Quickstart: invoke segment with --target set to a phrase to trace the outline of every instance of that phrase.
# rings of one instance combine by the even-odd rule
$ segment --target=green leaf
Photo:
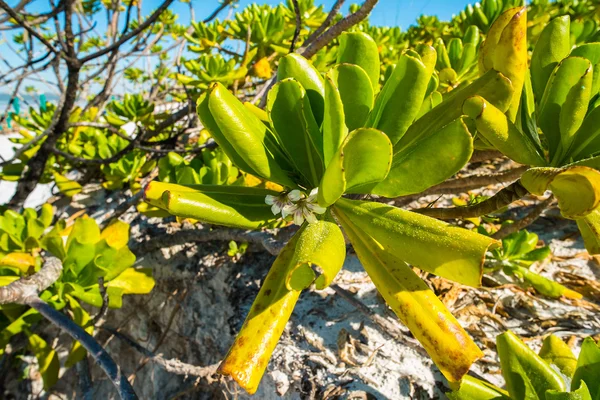
[[[513,90],[510,106],[506,112],[511,121],[515,121],[520,101],[523,85],[528,67],[527,40],[527,16],[526,7],[514,7],[503,12],[493,23],[488,32],[485,40],[480,47],[479,66],[481,74],[493,68],[500,72],[510,80]],[[482,96],[491,102],[487,97]]]
[[[82,186],[78,183],[69,179],[62,175],[56,172],[53,172],[54,180],[60,192],[66,196],[71,197],[81,192]]]
[[[332,80],[339,91],[343,106],[346,127],[351,131],[365,126],[366,121],[373,106],[374,100],[374,92],[367,74],[361,67],[350,64],[341,64],[332,68],[327,74]]]
[[[478,94],[503,112],[507,110],[510,105],[513,92],[512,86],[510,80],[497,71],[491,70],[467,86],[453,90],[446,97],[443,102],[412,124],[403,137],[395,146],[395,151],[402,150],[423,137],[437,133],[445,126],[458,118],[462,115],[462,105],[466,99]]]
[[[343,264],[346,252],[342,233],[334,222],[320,220],[313,224],[305,224],[294,236],[283,249],[270,269],[243,325],[227,355],[219,367],[219,373],[232,376],[250,395],[254,393],[267,366],[270,357],[291,315],[303,287],[313,281],[318,288],[323,288],[331,282]],[[306,269],[308,264],[318,266],[323,273],[315,281],[315,275]]]
[[[423,346],[446,378],[452,382],[459,381],[468,370],[472,363],[484,355],[481,351],[439,299],[405,262],[393,255],[388,248],[378,241],[380,237],[374,237],[360,225],[359,221],[345,203],[350,201],[344,200],[340,207],[335,208],[336,214],[351,242],[363,266],[380,293],[397,316],[410,330]],[[398,241],[400,248],[395,248],[400,254],[408,244]],[[402,210],[386,207],[386,213]],[[429,252],[436,252],[433,248]]]
[[[570,392],[560,392],[556,390],[549,390],[546,392],[545,399],[548,400],[592,400],[592,396],[590,394],[589,390],[584,382],[582,381],[580,386],[577,390]]]
[[[416,118],[417,120],[422,116],[429,112],[443,101],[443,98],[441,93],[437,91],[433,91],[426,97],[418,113]]]
[[[305,90],[309,99],[313,113],[318,125],[322,124],[324,109],[324,100],[325,92],[324,81],[321,75],[315,67],[306,59],[300,55],[292,53],[279,59],[279,64],[277,72],[277,79],[280,81],[289,78],[293,78],[300,83]]]
[[[383,250],[416,267],[451,280],[467,285],[476,287],[480,286],[484,256],[487,250],[492,246],[498,246],[498,242],[490,238],[440,221],[429,217],[390,206],[380,203],[349,200],[341,197],[334,206],[335,214],[340,215],[378,243]]]
[[[42,223],[45,228],[49,227],[52,223],[52,222],[54,215],[53,207],[50,203],[47,203],[43,204],[39,212],[39,219]]]
[[[590,213],[600,205],[600,172],[594,169],[584,166],[572,166],[560,169],[554,168],[533,168],[528,170],[522,175],[520,180],[522,185],[530,192],[536,195],[543,195],[547,189],[551,190],[558,200],[558,204],[562,214],[565,218],[574,219],[584,217]]]
[[[265,196],[270,195],[275,196],[280,193],[269,190],[249,187],[213,185],[201,185],[185,186],[152,181],[145,190],[146,201],[168,211],[173,215],[181,217],[198,219],[204,222],[227,226],[249,229],[255,229],[263,226],[275,219],[270,207],[265,202]]]
[[[358,65],[368,76],[372,85],[373,92],[377,92],[379,87],[380,64],[378,47],[374,40],[367,34],[360,32],[346,32],[339,36],[340,43],[337,55],[337,64],[342,64],[344,63]],[[363,125],[349,127],[350,131]]]
[[[387,136],[382,132],[375,129],[363,128],[351,132],[346,138],[343,144],[333,157],[327,168],[319,186],[318,199],[320,205],[326,208],[336,201],[345,193],[369,193],[375,185],[385,178],[388,173],[392,159],[392,146]]]
[[[473,142],[472,137],[462,119],[458,118],[435,133],[423,137],[419,140],[414,142],[408,147],[401,148],[395,151],[390,171],[386,178],[373,189],[372,193],[388,197],[396,197],[420,192],[449,178],[461,169],[469,160],[473,151]]]
[[[87,326],[91,318],[87,311],[70,295],[65,295],[66,298],[73,313],[73,319],[75,323],[84,328],[87,333],[91,335],[93,334],[94,326],[92,325]],[[85,358],[87,351],[81,344],[79,341],[73,341],[73,343],[65,364],[65,368],[70,368]]]
[[[587,101],[583,107],[582,98],[589,97],[589,91],[591,86],[592,72],[591,63],[587,59],[580,57],[568,57],[559,63],[552,73],[540,103],[538,118],[538,124],[546,137],[549,145],[550,159],[554,161],[556,157],[560,157],[567,147],[561,148],[567,139],[569,144],[575,132],[581,125],[587,109]],[[582,89],[587,85],[587,90]],[[563,133],[567,138],[562,138]]]
[[[556,372],[540,357],[528,347],[511,331],[506,332],[497,336],[496,343],[502,369],[502,374],[506,382],[506,386],[511,398],[518,399],[543,399],[547,390],[551,390],[566,391],[566,386],[560,375]]]
[[[577,224],[582,236],[587,251],[591,254],[600,254],[600,210],[595,210],[581,219],[576,219]]]
[[[345,123],[344,107],[340,93],[331,75],[327,74],[325,78],[325,103],[324,108],[325,112],[322,126],[323,138],[323,143],[324,165],[327,167],[332,158],[343,142],[348,133],[348,129]]]
[[[531,271],[527,268],[513,264],[512,265],[504,267],[504,271],[508,274],[514,274],[521,278],[525,283],[533,287],[537,291],[543,295],[553,298],[558,298],[562,296],[578,299],[582,298],[582,295],[565,287],[557,282],[553,281]]]
[[[454,390],[446,395],[451,400],[509,400],[508,393],[505,391],[489,383],[467,375],[465,375],[461,381],[458,390]]]
[[[572,387],[578,387],[583,382],[584,382],[595,400],[600,399],[600,381],[598,378],[600,375],[600,345],[595,342],[593,338],[589,337],[583,341],[577,363],[576,369],[573,376]]]
[[[503,255],[503,259],[518,259],[536,248],[539,238],[537,234],[528,232],[527,230],[520,230],[522,231],[515,232],[509,235],[502,240],[504,254]]]
[[[577,365],[577,360],[569,347],[565,342],[555,335],[551,334],[546,337],[543,342],[542,347],[539,353],[540,357],[545,360],[548,364],[552,365],[553,364],[557,366],[562,373],[569,377],[572,377]]]
[[[542,154],[539,153],[535,144],[529,137],[520,131],[507,117],[504,113],[489,103],[483,98],[479,96],[474,96],[467,99],[463,105],[463,112],[475,121],[475,125],[479,133],[498,150],[513,160],[526,165],[542,166],[546,165],[546,161]]]
[[[392,144],[396,144],[408,130],[418,113],[424,98],[432,72],[417,55],[413,56],[404,52],[393,71],[376,99],[374,107],[367,122],[367,126],[379,129],[388,135]]]
[[[58,376],[60,368],[60,364],[57,353],[53,350],[49,344],[36,334],[29,334],[28,337],[30,348],[37,358],[38,364],[38,369],[42,377],[44,384],[44,389],[47,390],[51,388],[58,380]]]
[[[323,137],[313,116],[308,98],[305,91],[299,83],[291,78],[279,81],[271,90],[268,95],[267,108],[270,120],[275,130],[279,142],[296,168],[297,173],[304,176],[305,185],[309,187],[315,187],[319,182],[324,170],[323,161]]]
[[[117,288],[121,289],[123,294],[145,294],[150,293],[153,288],[154,288],[155,282],[152,276],[152,269],[148,268],[128,268],[107,284],[107,288]]]
[[[289,176],[287,171],[292,171],[289,161],[281,151],[272,134],[264,124],[221,84],[217,83],[212,85],[208,92],[198,100],[197,111],[202,123],[214,139],[236,166],[249,173],[280,184],[291,187],[297,186]]]
[[[584,120],[579,129],[575,134],[570,149],[564,153],[566,153],[564,159],[581,160],[600,152],[600,107],[597,107],[590,111]]]
[[[563,15],[555,18],[550,21],[542,31],[535,45],[531,60],[531,76],[533,91],[538,102],[542,97],[547,83],[556,65],[568,55],[571,48],[570,41],[570,19],[569,15]]]
[[[582,57],[588,59],[591,63],[593,67],[593,79],[591,89],[591,96],[595,96],[600,89],[600,43],[587,43],[579,46],[575,48],[571,51],[571,56]]]
[[[107,244],[115,249],[119,249],[127,245],[129,241],[129,233],[130,225],[119,220],[116,220],[104,229],[101,233],[100,237],[106,240]]]

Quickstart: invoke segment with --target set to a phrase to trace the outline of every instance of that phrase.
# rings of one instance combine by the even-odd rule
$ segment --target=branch
[[[338,22],[321,35],[300,54],[306,58],[310,58],[318,52],[318,51],[351,27],[357,24],[366,18],[378,2],[378,0],[366,0],[359,9],[359,10]]]
[[[4,1],[0,0],[0,7],[12,18],[16,21],[18,25],[22,27],[41,42],[52,52],[58,55],[61,52],[57,49],[46,39],[34,29],[25,21]]]
[[[138,399],[127,379],[122,375],[119,367],[110,356],[96,341],[91,335],[64,314],[58,311],[39,298],[39,293],[51,286],[60,276],[63,268],[61,261],[54,257],[48,257],[40,271],[29,277],[22,278],[5,286],[0,288],[0,304],[15,303],[29,306],[33,308],[52,323],[70,335],[74,340],[79,341],[105,372],[117,389],[122,399]]]
[[[210,241],[236,241],[257,244],[261,246],[273,255],[278,255],[291,235],[297,231],[293,226],[279,231],[277,235],[267,231],[246,231],[239,229],[201,229],[181,230],[171,234],[165,234],[160,236],[156,236],[152,239],[133,246],[132,251],[137,254],[145,254],[163,248],[180,244]]]
[[[536,205],[526,216],[519,220],[509,225],[504,226],[491,236],[495,239],[502,239],[511,234],[525,228],[531,224],[540,217],[541,214],[552,204],[555,196],[551,195],[541,202]]]
[[[224,0],[222,4],[213,11],[208,17],[203,20],[204,24],[209,22],[213,19],[224,9],[234,1],[232,0]]]
[[[96,52],[82,58],[78,60],[82,64],[99,57],[104,55],[119,47],[126,42],[132,38],[136,36],[141,32],[147,28],[157,20],[160,16],[171,4],[175,0],[165,0],[161,5],[147,20],[140,24],[137,28],[126,34],[120,37],[120,39],[112,44]]]
[[[45,290],[49,287],[60,277],[62,270],[62,264],[58,258],[50,257],[46,261],[43,267],[36,273],[31,276],[22,278],[9,284],[9,285],[0,287],[0,304],[7,304],[11,303],[22,304],[26,304],[32,296],[37,298],[39,293]]]
[[[527,167],[519,167],[493,174],[479,174],[466,177],[451,179],[430,188],[420,193],[401,197],[396,200],[395,205],[407,205],[413,201],[428,195],[438,194],[436,195],[462,193],[489,185],[511,182],[519,178],[527,169]],[[388,201],[388,199],[383,200]]]
[[[300,33],[302,23],[301,18],[300,9],[298,4],[298,0],[292,0],[295,16],[295,25],[296,23],[294,34],[291,43],[289,51],[289,53],[293,53],[294,52],[296,43]]]
[[[149,359],[149,361],[154,362],[168,372],[180,375],[200,377],[208,379],[209,378],[216,373],[219,363],[213,364],[205,367],[201,367],[186,363],[176,359],[166,359],[160,354],[156,355],[151,351],[138,343],[132,338],[116,329],[103,325],[100,328],[108,332],[118,338],[122,340],[134,349]]]
[[[138,399],[130,383],[122,373],[119,367],[105,349],[100,346],[97,341],[82,328],[64,314],[56,310],[36,296],[26,303],[55,325],[70,335],[74,340],[79,341],[82,345],[95,360],[104,371],[114,385],[122,399]]]
[[[516,181],[508,187],[504,188],[491,197],[479,203],[473,205],[461,207],[441,208],[429,208],[429,207],[413,210],[415,212],[435,218],[444,219],[470,218],[488,214],[500,209],[523,197],[530,193],[521,185],[520,181]]]
[[[330,11],[323,23],[319,26],[317,30],[314,32],[306,39],[305,44],[307,45],[311,43],[318,37],[320,36],[325,29],[329,27],[338,13],[345,1],[346,0],[336,0],[336,1]]]

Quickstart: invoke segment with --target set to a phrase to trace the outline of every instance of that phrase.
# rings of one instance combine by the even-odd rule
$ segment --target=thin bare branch
[[[523,218],[511,224],[506,225],[491,236],[496,239],[501,239],[513,233],[525,228],[537,220],[545,210],[547,210],[554,200],[554,196],[550,194],[550,196],[539,203]]]
[[[329,13],[323,23],[318,27],[316,31],[311,34],[306,40],[304,46],[306,46],[313,42],[314,40],[322,34],[324,30],[328,28],[331,24],[336,16],[338,15],[339,11],[345,2],[345,0],[336,0]]]
[[[10,7],[4,0],[0,0],[0,6],[10,17],[16,21],[18,25],[22,27],[26,30],[43,44],[51,51],[56,54],[60,54],[60,51],[53,46],[50,42],[39,33],[31,26],[19,16],[17,12]]]
[[[429,207],[413,210],[415,212],[432,217],[442,219],[472,218],[488,214],[498,210],[525,196],[530,193],[522,186],[519,180],[509,186],[501,190],[493,196],[481,202],[469,206],[445,208],[433,208]]]
[[[302,55],[306,58],[310,58],[316,54],[319,50],[327,45],[345,31],[364,20],[369,14],[378,2],[378,0],[366,0],[356,12],[341,20],[326,31],[321,35],[302,52]]]
[[[138,26],[137,28],[122,36],[117,41],[110,45],[96,52],[82,58],[78,61],[83,64],[89,61],[102,56],[110,52],[119,47],[132,38],[135,37],[155,22],[166,9],[172,4],[174,0],[165,0],[154,12],[151,16]]]
[[[293,37],[290,46],[289,53],[293,53],[295,49],[296,43],[298,39],[302,25],[301,16],[298,0],[292,0],[295,16],[295,29]]]

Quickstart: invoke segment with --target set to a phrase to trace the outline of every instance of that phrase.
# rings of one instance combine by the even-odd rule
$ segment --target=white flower
[[[280,213],[285,206],[293,205],[286,194],[281,194],[277,196],[269,195],[265,196],[265,202],[267,205],[271,205],[271,210],[274,215],[276,215]]]
[[[301,225],[305,220],[310,223],[318,222],[315,214],[322,214],[326,212],[326,208],[322,207],[317,204],[317,200],[318,188],[313,189],[308,197],[303,193],[299,192],[295,194],[294,198],[299,198],[291,205],[285,206],[282,210],[282,216],[284,219],[289,215],[293,216],[294,224]]]
[[[299,190],[293,190],[288,193],[282,193],[276,196],[270,195],[266,195],[265,202],[267,205],[271,205],[271,210],[274,215],[281,213],[283,219],[289,216],[293,216],[293,220],[296,225],[301,225],[305,220],[311,224],[317,221],[315,214],[322,214],[326,212],[326,208],[319,206],[317,202],[318,188],[314,188],[309,195]]]

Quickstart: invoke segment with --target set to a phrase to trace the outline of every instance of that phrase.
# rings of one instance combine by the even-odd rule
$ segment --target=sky
[[[459,12],[469,3],[473,4],[474,0],[379,0],[370,17],[370,21],[374,25],[399,26],[405,31],[421,14],[436,15],[442,20],[448,20],[455,14]],[[196,20],[200,20],[211,14],[219,4],[218,0],[191,0],[194,10]],[[178,15],[178,23],[185,25],[189,24],[190,18],[189,5],[176,0],[170,9]],[[49,11],[49,0],[35,0],[25,8],[28,13],[43,13]],[[0,37],[0,55],[13,66],[21,63],[16,55],[4,48],[7,45],[1,42],[9,36]],[[236,6],[239,11],[252,3],[276,5],[285,0],[240,0]],[[142,5],[143,15],[148,16],[163,0],[143,0]],[[104,32],[106,28],[106,22],[103,14],[99,12],[96,27],[96,32]],[[326,11],[330,10],[336,0],[314,0],[315,5],[323,5]],[[361,3],[365,0],[347,0],[342,13],[347,16],[349,5],[355,3]],[[9,88],[0,88],[0,104],[4,103],[3,94],[10,92]],[[230,8],[226,8],[218,15],[221,20],[227,17]],[[8,68],[4,63],[0,63],[0,74]],[[20,0],[10,0],[8,5],[15,6]],[[41,85],[32,82],[34,86]],[[11,34],[5,31],[5,35]],[[45,91],[40,86],[40,90]]]
[[[419,15],[423,14],[439,16],[443,20],[447,20],[464,8],[469,3],[473,3],[477,0],[379,0],[370,17],[371,22],[376,25],[398,25],[404,30],[414,23]],[[192,0],[194,7],[197,16],[208,15],[215,7],[216,1],[202,0]],[[254,3],[275,5],[282,2],[277,0],[241,0],[239,3],[239,8],[243,8],[249,4]],[[336,0],[315,0],[316,5],[323,4],[328,12]],[[187,14],[188,5],[179,3],[175,6],[174,10],[181,10],[180,15],[182,19],[184,12]],[[362,3],[362,0],[347,0],[344,10],[346,13],[349,4],[356,3]]]

